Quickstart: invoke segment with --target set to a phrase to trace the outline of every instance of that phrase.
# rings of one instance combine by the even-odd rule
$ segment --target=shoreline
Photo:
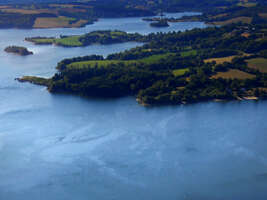
[[[233,99],[216,99],[218,98],[208,100],[204,100],[192,102],[188,102],[184,101],[177,103],[172,103],[156,104],[158,103],[152,104],[146,103],[142,101],[143,100],[137,97],[135,99],[138,104],[145,107],[151,107],[168,106],[172,105],[175,106],[184,105],[195,104],[203,102],[221,102],[240,101],[257,101],[264,100],[264,98],[260,98],[255,96],[245,96],[243,97],[237,97]],[[21,78],[15,78],[14,80],[19,82],[22,83],[28,83],[40,86],[45,86],[48,92],[52,94],[62,93],[60,92],[52,92],[47,88],[49,84],[50,79],[46,78],[30,76],[25,76]],[[90,96],[86,96],[74,94],[74,95],[83,97],[90,98]],[[63,93],[68,94],[72,94],[73,96],[73,93],[63,92]],[[112,98],[117,99],[121,97],[119,97]],[[133,98],[136,95],[132,95]],[[122,95],[121,99],[123,97]]]
[[[77,29],[86,27],[88,25],[94,25],[94,24],[102,19],[110,19],[129,18],[140,18],[144,21],[150,21],[148,20],[143,20],[146,19],[153,19],[158,18],[158,14],[157,16],[154,12],[155,15],[146,15],[126,16],[120,16],[110,17],[101,17],[90,19],[92,20],[80,19],[81,20],[86,20],[87,22],[82,23],[79,25],[75,24],[70,24],[62,26],[53,26],[41,27],[43,26],[37,27],[33,23],[32,27],[27,26],[25,27],[16,26],[10,27],[12,26],[4,27],[0,27],[0,30],[9,29],[28,30],[36,30],[41,29],[39,30],[46,29],[73,29],[71,28]],[[201,12],[199,11],[184,9],[186,10],[182,10],[174,12],[165,12],[165,14],[186,13],[192,13],[192,15],[185,15],[178,18],[175,18],[171,17],[167,19],[171,19],[169,22],[173,23],[178,22],[196,22],[198,21],[196,20],[191,20],[183,19],[184,16],[189,17],[187,16],[192,17],[197,16],[193,13],[196,13],[201,14]],[[201,20],[197,22],[203,22],[206,23],[205,21],[201,21]],[[157,20],[153,20],[151,21],[155,21]]]

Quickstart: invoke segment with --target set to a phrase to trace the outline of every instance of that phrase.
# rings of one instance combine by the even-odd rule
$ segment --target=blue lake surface
[[[26,75],[36,75],[48,77],[55,73],[55,64],[64,58],[93,54],[107,55],[141,45],[137,43],[129,43],[110,45],[96,45],[80,48],[65,48],[53,46],[36,46],[22,40],[26,37],[35,36],[58,36],[62,34],[80,34],[95,30],[115,29],[146,34],[159,31],[174,31],[206,27],[202,22],[173,23],[169,28],[155,29],[139,18],[123,18],[121,19],[100,19],[97,23],[78,29],[70,29],[0,30],[0,180],[0,200],[122,200],[126,199],[133,200],[234,200],[238,199],[247,200],[266,200],[267,196],[267,101],[255,102],[251,101],[219,103],[211,102],[182,106],[169,106],[154,108],[146,108],[137,104],[134,98],[129,97],[113,100],[86,99],[69,95],[52,95],[43,87],[15,82],[14,78]],[[9,45],[24,45],[36,54],[24,57],[4,53],[3,49]],[[178,17],[187,13],[171,14]]]

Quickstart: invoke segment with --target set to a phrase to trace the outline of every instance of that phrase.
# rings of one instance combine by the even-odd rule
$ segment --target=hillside
[[[195,102],[218,99],[222,100],[267,98],[267,76],[266,72],[267,56],[266,52],[267,40],[266,36],[267,25],[264,23],[246,24],[238,23],[222,26],[224,27],[211,27],[204,29],[195,29],[190,31],[152,34],[143,37],[149,42],[141,47],[136,48],[120,53],[112,54],[105,58],[96,55],[66,59],[60,62],[57,67],[58,71],[54,76],[49,79],[39,79],[35,77],[22,77],[19,81],[26,81],[47,86],[49,91],[53,93],[70,93],[84,96],[105,97],[103,98],[119,97],[131,95],[135,96],[140,104],[147,105],[178,104]]]
[[[2,1],[0,8],[0,28],[62,28],[82,27],[86,25],[94,23],[98,18],[123,17],[150,16],[154,16],[160,13],[165,12],[194,11],[204,12],[206,15],[194,18],[185,18],[185,20],[193,20],[212,21],[207,15],[218,16],[223,16],[225,12],[231,13],[234,10],[241,10],[248,7],[252,8],[258,5],[263,5],[267,3],[262,0],[249,0],[245,1],[241,0],[216,0],[212,1],[208,0],[190,0],[186,1],[178,0],[163,0],[162,2],[157,0],[146,1],[120,0],[106,0],[84,1],[45,1],[24,0],[19,2],[14,0],[6,1]]]
[[[212,3],[201,1],[199,9],[207,3],[206,8],[213,7],[208,11],[203,10],[203,14],[196,16],[190,16],[180,19],[165,19],[167,23],[171,20],[175,22],[186,21],[204,21],[212,26],[204,29],[195,29],[190,31],[150,34],[146,36],[132,34],[111,30],[102,32],[97,31],[78,36],[63,36],[59,38],[29,38],[28,40],[37,43],[48,43],[71,47],[80,46],[86,46],[94,43],[105,44],[117,42],[137,41],[147,42],[142,46],[123,52],[109,55],[105,57],[96,55],[66,59],[57,64],[58,73],[49,79],[45,79],[37,77],[22,77],[19,81],[26,81],[47,86],[48,90],[53,93],[58,93],[62,92],[86,96],[102,97],[107,98],[134,95],[141,104],[150,105],[192,103],[201,101],[218,99],[222,100],[267,98],[267,76],[266,72],[267,48],[267,6],[261,5],[259,1],[223,1],[219,0]],[[113,6],[119,11],[123,6],[139,4],[144,6],[137,9],[149,11],[153,7],[160,10],[160,4],[137,1],[121,1]],[[99,16],[109,9],[106,5],[99,2],[93,2],[94,8],[102,11],[96,12]],[[183,5],[187,7],[196,1],[191,0],[184,3],[172,0],[171,5]],[[168,0],[163,5],[168,9]],[[230,5],[221,7],[223,2]],[[111,11],[104,14],[112,15]],[[83,6],[86,4],[78,4]]]

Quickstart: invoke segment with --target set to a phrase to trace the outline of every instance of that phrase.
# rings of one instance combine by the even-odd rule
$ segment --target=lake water
[[[267,101],[216,103],[212,102],[183,106],[168,106],[156,108],[145,108],[137,104],[134,98],[123,98],[115,100],[105,100],[85,99],[69,95],[52,95],[43,87],[15,82],[14,78],[27,75],[51,76],[55,71],[56,63],[65,58],[82,55],[95,54],[105,55],[134,47],[141,44],[130,43],[111,45],[97,45],[81,48],[66,48],[51,46],[36,46],[23,40],[24,37],[35,36],[58,36],[62,34],[78,34],[100,29],[116,29],[145,34],[159,30],[151,27],[139,18],[125,18],[121,19],[102,19],[96,23],[80,29],[0,30],[0,141],[0,200],[86,200],[91,199],[98,200],[145,200],[149,199],[162,200],[232,200],[237,199],[248,200],[252,199],[267,200],[267,150],[266,146],[267,136]],[[1,50],[12,44],[25,46],[36,53],[32,56],[22,57],[6,53]],[[201,21],[192,23],[176,23],[167,28],[163,28],[159,31],[181,30],[206,27]]]

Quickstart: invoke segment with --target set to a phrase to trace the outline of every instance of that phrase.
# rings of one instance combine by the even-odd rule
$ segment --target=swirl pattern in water
[[[266,110],[267,103],[263,101],[258,103],[252,102],[206,103],[187,106],[145,108],[138,105],[132,97],[106,101],[62,95],[51,95],[42,87],[15,82],[14,78],[25,75],[51,76],[55,71],[56,63],[64,58],[82,55],[95,54],[105,55],[134,47],[139,43],[128,43],[105,46],[96,45],[82,48],[65,48],[53,46],[38,46],[25,42],[23,38],[31,36],[57,36],[61,34],[79,34],[98,29],[117,29],[132,32],[148,33],[158,30],[149,26],[139,18],[125,18],[123,19],[101,19],[98,23],[79,29],[1,30],[0,48],[13,44],[25,46],[36,54],[26,57],[8,55],[1,50],[0,86],[0,199],[19,200],[33,199],[44,200],[56,200],[115,199],[119,200],[126,199],[140,200],[151,199],[159,200],[190,199],[226,199],[231,200],[238,199],[247,200],[251,199],[266,200],[267,191],[267,160],[266,141],[267,137]],[[190,29],[196,27],[206,27],[202,22],[172,24],[169,28],[160,29],[164,31]]]

